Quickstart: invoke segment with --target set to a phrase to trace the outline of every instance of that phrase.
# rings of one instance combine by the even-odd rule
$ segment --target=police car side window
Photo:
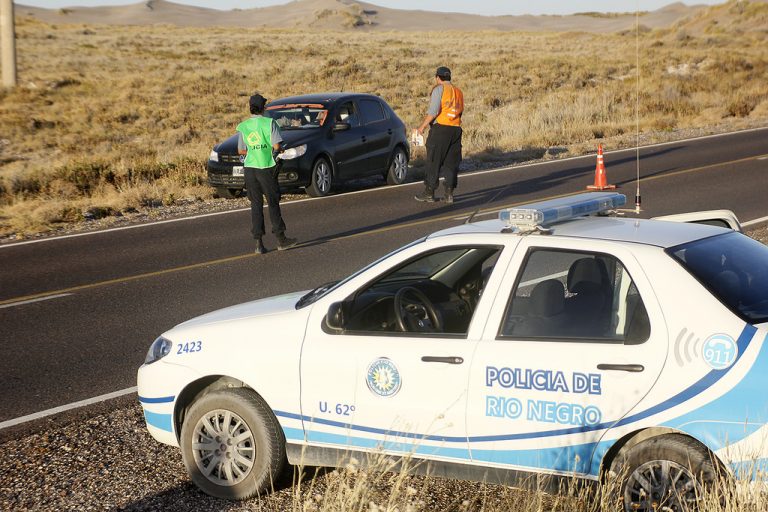
[[[499,334],[500,338],[556,340],[634,344],[644,343],[650,336],[650,326],[647,313],[641,297],[631,277],[619,260],[609,254],[543,249],[532,249],[528,254],[522,273],[510,298]]]

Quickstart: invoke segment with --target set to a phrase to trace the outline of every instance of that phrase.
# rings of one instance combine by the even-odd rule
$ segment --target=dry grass
[[[601,486],[591,486],[574,477],[565,479],[558,493],[545,492],[547,476],[540,479],[539,483],[520,488],[423,476],[413,476],[409,471],[415,465],[424,463],[406,458],[402,468],[395,468],[392,459],[372,453],[367,464],[362,465],[354,458],[342,468],[330,471],[298,467],[297,471],[303,478],[294,478],[292,489],[291,510],[295,512],[327,512],[350,511],[387,512],[423,512],[430,511],[477,512],[623,512],[618,480],[614,479]],[[732,485],[723,481],[705,490],[699,498],[697,512],[760,512],[768,509],[768,493],[762,483],[739,482]],[[667,510],[664,503],[658,503],[658,510]],[[269,505],[257,510],[272,510]]]
[[[205,185],[205,161],[212,145],[231,134],[236,123],[246,115],[246,98],[256,90],[271,98],[314,91],[351,90],[381,94],[409,126],[417,125],[425,111],[434,67],[448,64],[466,95],[464,156],[476,162],[542,157],[549,146],[565,146],[578,153],[600,140],[615,148],[635,142],[635,33],[607,35],[480,32],[468,33],[373,33],[267,30],[187,29],[168,26],[138,27],[50,25],[27,19],[17,22],[20,87],[0,93],[0,234],[37,232],[90,215],[97,217],[131,209],[210,197],[213,191]],[[642,133],[668,132],[692,127],[733,128],[766,123],[768,111],[766,30],[739,30],[739,23],[767,16],[768,4],[729,4],[713,9],[687,24],[664,31],[642,31],[640,38],[640,73],[639,122]],[[727,10],[727,28],[707,23]]]

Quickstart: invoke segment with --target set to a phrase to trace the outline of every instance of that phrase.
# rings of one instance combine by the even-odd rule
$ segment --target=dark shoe
[[[267,251],[261,239],[257,239],[256,242],[255,254],[265,254]]]
[[[445,190],[445,194],[442,201],[448,204],[452,204],[454,201],[453,189],[447,188]]]
[[[298,240],[294,238],[290,238],[283,235],[283,236],[279,237],[278,242],[278,250],[285,250],[295,246],[298,242]]]
[[[434,191],[433,191],[429,189],[425,189],[421,194],[414,196],[414,199],[421,202],[428,202],[430,203],[435,202]]]

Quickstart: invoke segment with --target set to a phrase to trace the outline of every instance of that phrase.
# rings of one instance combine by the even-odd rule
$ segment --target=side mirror
[[[344,131],[348,130],[352,127],[349,123],[343,122],[339,122],[334,124],[333,129],[334,132],[339,131]]]
[[[348,303],[342,302],[336,302],[331,304],[328,310],[325,321],[327,326],[334,331],[339,331],[343,330],[346,319],[346,315],[348,307]]]

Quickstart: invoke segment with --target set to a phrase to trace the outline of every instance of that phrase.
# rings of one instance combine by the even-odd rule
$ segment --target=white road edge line
[[[6,421],[0,423],[0,430],[24,423],[81,407],[90,405],[137,392],[137,387],[132,387],[118,391],[79,401],[39,412]]]
[[[170,223],[186,221],[215,216],[241,212],[251,210],[247,207],[219,212],[210,213],[146,223],[88,232],[4,244],[0,244],[0,250],[24,245],[47,242],[85,236],[95,235],[125,230],[142,228]],[[588,154],[579,156],[520,165],[513,165],[462,174],[463,178],[468,178],[492,173],[526,168],[560,162],[565,162],[587,158],[594,158],[595,154]],[[733,132],[729,132],[641,146],[640,149],[668,146],[689,141],[695,141],[741,134],[764,130],[768,130],[768,128],[761,127]],[[374,188],[323,197],[299,199],[281,204],[281,209],[293,204],[317,200],[328,200],[348,197],[359,194],[378,192],[380,187]],[[627,148],[605,152],[606,155],[637,151],[636,148]],[[413,182],[404,184],[386,187],[387,189],[421,185],[422,182]]]
[[[764,222],[768,222],[768,216],[767,216],[755,219],[741,223],[742,227],[746,227],[751,225],[758,224]]]
[[[48,300],[64,297],[72,295],[72,293],[64,293],[48,296],[32,299],[0,305],[0,309],[13,307],[33,303]]]

